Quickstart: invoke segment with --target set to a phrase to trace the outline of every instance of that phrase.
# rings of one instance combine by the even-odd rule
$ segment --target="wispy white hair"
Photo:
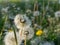
[[[30,33],[27,35],[27,40],[31,39],[31,37],[32,39],[34,35],[34,31],[32,27],[26,27],[22,29],[21,29],[19,33],[20,33],[21,36],[20,36],[23,41],[25,38],[25,33],[26,31]],[[22,34],[21,35],[21,33],[22,33]]]
[[[5,45],[16,45],[16,40],[15,39],[14,32],[8,32],[4,39],[4,41]],[[22,40],[21,40],[20,36],[18,32],[16,32],[16,34],[18,45],[20,45]]]
[[[56,11],[55,13],[55,17],[58,17],[56,18],[60,17],[60,11]]]
[[[25,33],[24,35],[25,31],[28,31],[29,33],[27,36],[27,38],[28,40],[32,38],[34,35],[34,31],[32,27],[30,27],[31,23],[31,22],[27,16],[25,15],[19,14],[15,16],[17,17],[14,18],[14,22],[16,26],[19,30],[20,31],[16,32],[16,34],[18,45],[20,45],[23,39],[24,41],[25,37]],[[15,36],[14,37],[14,32],[12,31],[13,32],[8,32],[5,37],[4,39],[5,45],[16,45]],[[24,18],[26,21],[26,23],[24,23],[24,26],[21,26],[20,22],[20,18]]]
[[[18,29],[22,28],[22,26],[20,24],[20,19],[25,19],[26,21],[25,25],[23,26],[30,26],[31,24],[31,20],[29,20],[29,18],[25,15],[27,14],[17,14],[14,19],[14,22]]]
[[[18,31],[20,32],[16,32],[16,34],[18,45],[20,45],[22,42],[22,40],[25,40],[25,33],[24,35],[25,31],[28,31],[29,33],[27,36],[27,40],[31,39],[34,35],[34,32],[33,28],[29,27],[25,27],[27,28],[24,28],[20,30]],[[16,42],[13,30],[12,32],[8,32],[4,39],[4,41],[5,45],[16,45]],[[21,31],[22,31],[22,32],[21,33]]]

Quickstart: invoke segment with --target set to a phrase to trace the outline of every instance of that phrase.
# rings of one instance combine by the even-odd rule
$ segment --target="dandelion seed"
[[[39,11],[34,11],[33,14],[33,16],[39,16]]]

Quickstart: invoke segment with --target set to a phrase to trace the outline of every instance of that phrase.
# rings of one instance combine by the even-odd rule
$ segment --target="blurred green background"
[[[54,20],[52,19],[53,21],[55,21],[55,23],[52,23],[52,24],[49,22],[48,19],[55,18],[54,14],[55,12],[60,10],[60,0],[37,0],[38,1],[38,5],[39,7],[38,7],[38,11],[39,11],[40,15],[37,16],[38,18],[36,18],[35,16],[34,17],[32,13],[31,14],[28,12],[28,13],[26,13],[26,10],[30,9],[33,12],[34,11],[34,3],[35,3],[35,0],[0,0],[0,45],[4,45],[3,41],[4,37],[6,35],[5,32],[8,32],[8,30],[10,30],[12,28],[12,24],[13,24],[13,19],[17,13],[18,14],[18,13],[26,13],[28,17],[28,15],[31,20],[33,20],[34,19],[34,24],[32,26],[34,26],[35,23],[37,23],[39,26],[37,26],[37,28],[35,28],[35,32],[41,28],[39,26],[41,26],[42,27],[42,30],[47,29],[48,31],[47,37],[45,37],[45,35],[42,36],[44,41],[45,39],[49,41],[53,41],[55,43],[55,45],[60,45],[60,33],[58,32],[56,33],[54,31],[56,29],[56,27],[55,27],[56,25],[60,24],[60,17],[58,18],[58,22],[57,19],[54,19]],[[43,16],[43,11],[45,11],[45,15]],[[35,37],[33,39],[38,36],[35,35]],[[48,10],[45,8],[48,7]],[[26,44],[29,45],[29,43]],[[59,28],[57,28],[58,30]],[[51,29],[52,26],[52,29]],[[43,9],[44,8],[44,10]],[[43,17],[45,17],[43,18]],[[41,20],[41,19],[43,19]],[[29,42],[31,41],[31,40]],[[50,16],[50,17],[49,16]],[[34,27],[33,27],[34,28]]]

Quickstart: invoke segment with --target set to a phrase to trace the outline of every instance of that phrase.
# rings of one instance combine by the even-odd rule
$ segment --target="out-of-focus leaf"
[[[5,19],[5,18],[1,18],[0,21],[0,34],[4,25]]]

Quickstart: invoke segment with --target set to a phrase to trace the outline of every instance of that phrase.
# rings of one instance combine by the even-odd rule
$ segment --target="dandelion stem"
[[[25,45],[26,45],[26,41],[27,35],[25,35]]]
[[[16,44],[17,45],[18,45],[16,33],[15,27],[13,25],[14,33]]]

